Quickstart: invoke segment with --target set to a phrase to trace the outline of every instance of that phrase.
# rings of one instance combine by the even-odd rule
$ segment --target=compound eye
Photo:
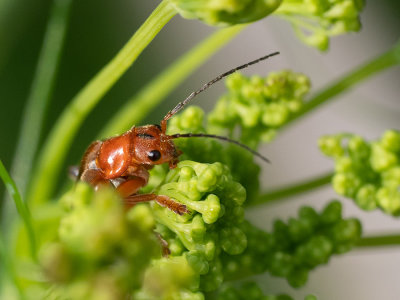
[[[161,158],[161,154],[160,151],[156,150],[151,150],[153,151],[148,152],[148,158],[152,161],[157,161]]]

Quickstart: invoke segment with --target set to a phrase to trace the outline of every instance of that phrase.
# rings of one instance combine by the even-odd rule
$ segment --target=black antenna
[[[245,149],[250,152],[254,155],[260,158],[266,162],[269,163],[271,162],[265,157],[259,153],[247,146],[235,140],[222,136],[201,133],[195,134],[197,133],[191,133],[181,134],[177,133],[179,134],[170,135],[169,137],[173,139],[178,138],[182,138],[201,137],[212,138],[221,140],[235,144]]]
[[[237,71],[248,67],[261,61],[268,59],[268,58],[279,54],[279,52],[275,52],[273,53],[272,53],[257,59],[249,62],[243,65],[237,67],[231,70],[220,75],[209,82],[203,85],[200,89],[196,91],[191,93],[186,99],[179,103],[170,111],[166,115],[163,120],[166,121],[178,112],[190,101],[197,95],[205,90],[215,83],[219,81],[225,77]]]

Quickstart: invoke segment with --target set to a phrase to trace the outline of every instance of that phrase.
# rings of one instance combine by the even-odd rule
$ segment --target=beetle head
[[[170,168],[175,168],[178,161],[178,157],[181,153],[175,146],[171,138],[162,131],[160,125],[149,125],[145,126],[132,128],[132,132],[134,141],[134,158],[137,163],[149,165],[156,165],[165,163],[169,163]]]

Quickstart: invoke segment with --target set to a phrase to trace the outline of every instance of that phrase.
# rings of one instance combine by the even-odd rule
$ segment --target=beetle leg
[[[136,195],[132,195],[124,198],[124,201],[127,208],[129,208],[133,206],[138,203],[143,202],[155,201],[159,204],[164,207],[166,207],[177,214],[182,215],[189,212],[185,205],[179,203],[166,196],[162,195],[150,194],[138,194]]]
[[[157,232],[155,232],[155,234],[161,245],[162,249],[162,256],[164,257],[168,257],[171,253],[171,252],[168,246],[168,242]]]
[[[135,178],[127,180],[118,185],[117,190],[117,191],[120,195],[120,196],[124,198],[137,193],[139,189],[145,185],[146,185],[146,181],[142,178],[136,177]]]

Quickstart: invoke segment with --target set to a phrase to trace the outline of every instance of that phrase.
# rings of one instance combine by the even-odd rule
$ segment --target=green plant
[[[46,80],[46,74],[54,74],[68,18],[70,1],[55,1],[49,25],[41,59],[27,109],[13,173],[23,179],[19,185],[26,202],[23,202],[16,186],[1,163],[0,174],[15,202],[21,219],[15,217],[0,236],[1,282],[1,298],[119,299],[130,297],[136,299],[289,299],[288,295],[268,296],[253,282],[241,284],[236,281],[268,271],[274,276],[283,277],[294,287],[302,287],[307,281],[309,272],[318,266],[327,263],[331,256],[350,251],[356,244],[363,246],[399,243],[398,237],[361,238],[361,224],[358,219],[342,217],[340,201],[333,201],[319,212],[310,207],[300,207],[298,217],[286,221],[276,220],[272,232],[261,230],[244,219],[246,206],[256,206],[329,183],[332,177],[334,189],[341,195],[352,198],[364,209],[380,208],[392,215],[399,215],[399,169],[400,133],[394,130],[386,132],[380,141],[369,144],[358,136],[346,134],[320,138],[321,151],[337,160],[335,173],[264,194],[259,181],[260,167],[249,152],[230,144],[225,145],[210,139],[176,139],[176,146],[184,152],[176,169],[169,170],[164,166],[157,166],[151,172],[150,180],[141,193],[152,192],[168,196],[185,205],[190,212],[181,216],[155,203],[139,205],[125,212],[118,196],[110,189],[93,190],[83,183],[77,183],[54,202],[56,186],[65,157],[83,121],[105,94],[124,73],[168,21],[178,13],[188,19],[198,19],[208,24],[233,26],[221,29],[178,60],[139,92],[99,133],[102,137],[121,132],[138,123],[175,87],[198,66],[250,23],[273,13],[289,21],[303,42],[326,51],[330,36],[360,30],[359,14],[364,6],[362,1],[340,0],[332,1],[252,0],[212,1],[164,0],[114,58],[71,100],[46,140],[32,174],[20,165],[32,163],[37,145],[29,143],[29,138],[39,136],[45,108],[53,83]],[[271,142],[280,131],[316,108],[365,79],[400,62],[400,45],[396,44],[392,49],[352,71],[311,98],[307,98],[311,80],[305,75],[288,70],[271,73],[267,77],[232,74],[226,81],[228,92],[217,101],[214,109],[208,114],[198,107],[190,106],[169,121],[169,133],[218,133],[237,139],[255,149],[265,142]],[[170,254],[163,258],[161,245],[166,243]],[[62,35],[53,34],[56,27],[61,25]],[[316,299],[310,294],[306,300]]]

